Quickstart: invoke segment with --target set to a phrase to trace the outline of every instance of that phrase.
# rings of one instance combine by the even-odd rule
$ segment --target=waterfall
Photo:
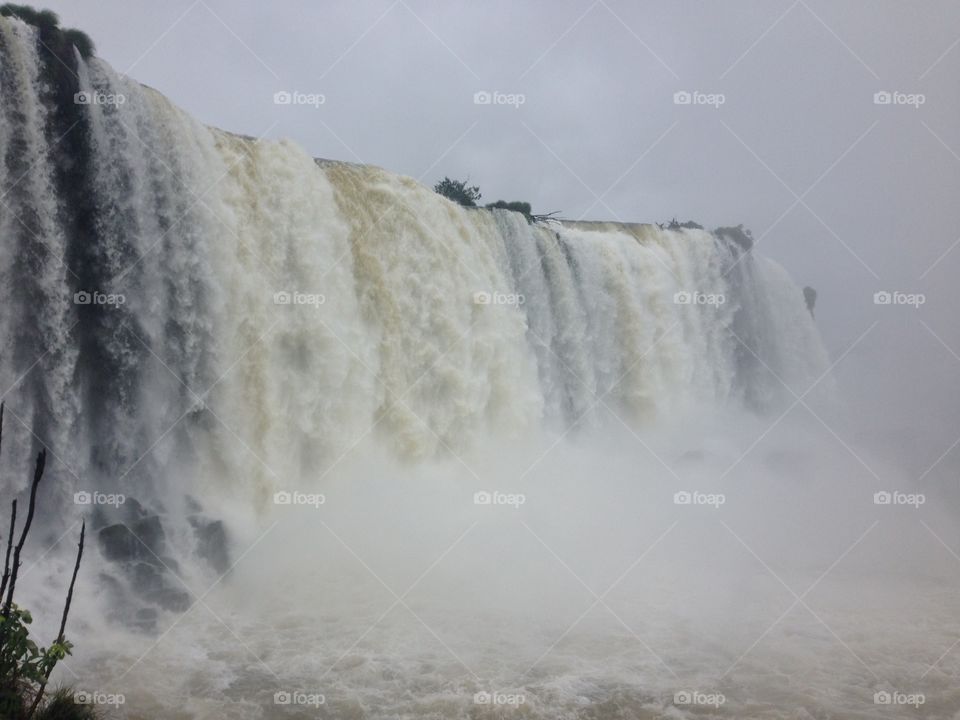
[[[800,394],[826,369],[826,357],[800,291],[777,264],[707,231],[635,224],[529,221],[517,212],[461,208],[409,178],[374,167],[314,159],[290,141],[259,141],[202,126],[158,93],[116,73],[100,59],[41,57],[34,29],[13,18],[0,20],[0,271],[2,278],[0,381],[10,413],[4,437],[5,467],[27,467],[29,454],[42,444],[56,453],[54,492],[66,500],[80,490],[116,491],[135,499],[141,516],[209,515],[217,497],[264,509],[275,492],[290,487],[322,487],[328,470],[360,441],[372,441],[404,463],[453,454],[499,439],[601,428],[608,410],[639,431],[708,408],[731,406],[767,414],[792,400],[783,384]],[[5,472],[3,484],[21,490],[27,474]]]

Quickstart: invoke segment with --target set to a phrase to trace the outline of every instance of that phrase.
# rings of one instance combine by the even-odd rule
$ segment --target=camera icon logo
[[[89,292],[85,291],[79,291],[74,294],[74,303],[80,305],[88,305],[92,303],[92,296]]]
[[[887,91],[879,91],[874,93],[873,100],[874,104],[879,105],[887,105],[892,104],[893,98],[892,94]]]
[[[474,293],[473,298],[475,304],[480,305],[487,305],[491,304],[492,300],[492,295],[488,292],[483,291],[479,291]]]
[[[273,294],[273,300],[274,304],[279,305],[287,305],[291,304],[292,300],[291,293],[284,291],[280,291]]]
[[[86,691],[76,691],[73,696],[74,702],[75,704],[84,705],[88,705],[93,704],[93,698],[92,694]]]
[[[688,305],[692,303],[693,298],[692,294],[688,291],[679,291],[673,295],[673,300],[675,304]]]
[[[292,503],[292,496],[290,492],[285,491],[275,492],[273,499],[275,505],[288,505]]]
[[[674,494],[673,498],[674,504],[681,505],[688,505],[692,503],[693,497],[691,493],[687,491],[679,491]]]
[[[692,104],[693,97],[691,93],[687,91],[678,91],[673,94],[673,100],[674,104],[679,105],[688,105]]]
[[[891,493],[886,491],[879,491],[874,494],[873,498],[874,504],[879,505],[888,505],[892,504],[893,497]]]
[[[473,96],[473,100],[474,104],[479,105],[490,105],[492,102],[492,94],[487,91],[476,91]]]
[[[891,304],[892,300],[892,293],[885,291],[879,291],[874,294],[873,298],[874,304],[881,305],[886,305]]]
[[[492,697],[490,693],[485,691],[481,691],[474,694],[473,699],[475,704],[482,705],[486,705],[491,704]]]
[[[493,497],[491,493],[487,491],[479,491],[474,493],[473,497],[473,501],[475,505],[488,505],[492,504]]]
[[[888,705],[892,703],[893,697],[890,692],[884,691],[879,691],[874,694],[874,703],[880,705]]]
[[[286,91],[277,91],[273,96],[273,100],[274,104],[279,105],[289,105],[292,103],[293,97],[291,93]]]
[[[674,705],[690,705],[693,701],[693,696],[691,692],[687,691],[679,691],[674,694]]]
[[[92,496],[90,492],[85,491],[82,491],[74,493],[74,503],[78,505],[90,505],[92,502]]]
[[[291,693],[284,691],[278,691],[274,693],[274,704],[283,705],[289,705],[292,701],[292,697]]]
[[[74,103],[78,105],[88,105],[92,104],[93,100],[92,94],[86,91],[82,91],[74,94]]]

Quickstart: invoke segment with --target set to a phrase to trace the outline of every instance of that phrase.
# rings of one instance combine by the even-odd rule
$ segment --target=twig
[[[66,623],[72,601],[75,583],[81,562],[84,547],[85,529],[85,519],[82,524],[80,539],[78,546],[78,552],[74,569],[66,600],[57,641],[59,643],[63,642]]]
[[[34,514],[37,489],[44,471],[46,454],[46,449],[39,451],[37,458],[33,482],[31,488],[29,504],[27,517],[19,540],[14,550],[13,564],[6,598],[1,615],[5,618],[9,618],[13,596],[20,566],[20,557],[22,549],[31,526]],[[0,637],[0,647],[2,647],[2,637]]]
[[[541,214],[531,214],[530,217],[534,222],[540,222],[552,219],[556,215],[561,211],[552,211],[552,212]]]
[[[64,643],[64,638],[65,628],[72,600],[76,580],[80,565],[84,547],[85,529],[85,519],[82,526],[76,561],[71,581],[66,599],[59,632],[55,643],[60,644]],[[36,709],[44,695],[46,685],[53,667],[49,667],[26,716],[27,720],[33,717]]]
[[[10,575],[10,555],[13,544],[13,538],[16,519],[17,501],[15,498],[12,502],[9,535],[6,549],[3,575],[0,584],[0,597],[1,599],[4,595]]]

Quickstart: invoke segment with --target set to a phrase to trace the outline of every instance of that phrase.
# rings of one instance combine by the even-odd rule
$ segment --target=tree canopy
[[[466,207],[476,207],[481,197],[481,193],[478,186],[468,186],[469,178],[464,181],[450,179],[449,177],[445,177],[434,186],[435,192]]]
[[[46,9],[38,10],[30,6],[8,3],[0,6],[0,16],[7,17],[15,17],[37,28],[41,34],[41,38],[48,45],[60,46],[58,49],[76,47],[82,57],[87,58],[95,56],[95,46],[90,37],[80,30],[60,27],[60,18],[55,12]]]

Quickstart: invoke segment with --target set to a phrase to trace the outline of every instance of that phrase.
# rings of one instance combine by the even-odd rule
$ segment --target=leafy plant
[[[508,202],[505,200],[498,200],[495,202],[487,203],[487,208],[499,208],[503,210],[513,210],[513,212],[517,212],[530,217],[533,213],[533,209],[530,203],[517,200],[512,201],[514,202]]]
[[[33,621],[31,613],[13,603],[9,616],[0,617],[0,635],[4,640],[3,652],[0,656],[0,677],[16,677],[24,681],[39,683],[45,683],[57,662],[65,658],[71,652],[72,644],[65,640],[54,642],[48,649],[40,648],[29,636],[29,626]]]
[[[14,602],[22,551],[31,528],[35,512],[37,491],[45,470],[46,450],[38,452],[30,493],[28,511],[17,544],[13,545],[17,516],[17,499],[12,500],[9,532],[4,562],[4,570],[0,585],[0,597],[2,604],[0,611],[0,713],[7,720],[29,720],[34,717],[43,700],[47,682],[57,663],[71,653],[72,645],[65,637],[65,629],[82,556],[85,536],[85,521],[82,526],[75,565],[65,603],[58,635],[50,647],[40,647],[30,636],[30,626],[33,621],[31,613]],[[0,442],[2,437],[4,404],[0,403]]]
[[[466,207],[476,207],[477,203],[481,198],[481,193],[478,186],[468,186],[469,178],[465,181],[455,180],[445,177],[434,186],[435,192]]]
[[[675,217],[668,224],[656,223],[660,229],[678,230],[683,229],[693,229],[704,230],[703,226],[693,221],[680,222]]]
[[[484,206],[488,209],[504,209],[523,214],[529,223],[542,222],[553,218],[560,211],[554,211],[544,214],[536,214],[532,213],[532,207],[530,203],[522,201],[507,201],[499,200]]]
[[[8,3],[0,7],[0,15],[5,16],[14,16],[33,26],[50,29],[58,28],[60,21],[59,16],[54,12],[50,10],[38,10],[30,6]]]
[[[92,40],[80,30],[63,28],[59,26],[60,20],[58,15],[50,10],[38,10],[30,6],[10,3],[0,6],[0,16],[7,17],[15,17],[35,27],[40,31],[41,39],[48,48],[61,54],[72,47],[76,47],[82,57],[87,58],[92,57],[95,53],[95,46]]]

